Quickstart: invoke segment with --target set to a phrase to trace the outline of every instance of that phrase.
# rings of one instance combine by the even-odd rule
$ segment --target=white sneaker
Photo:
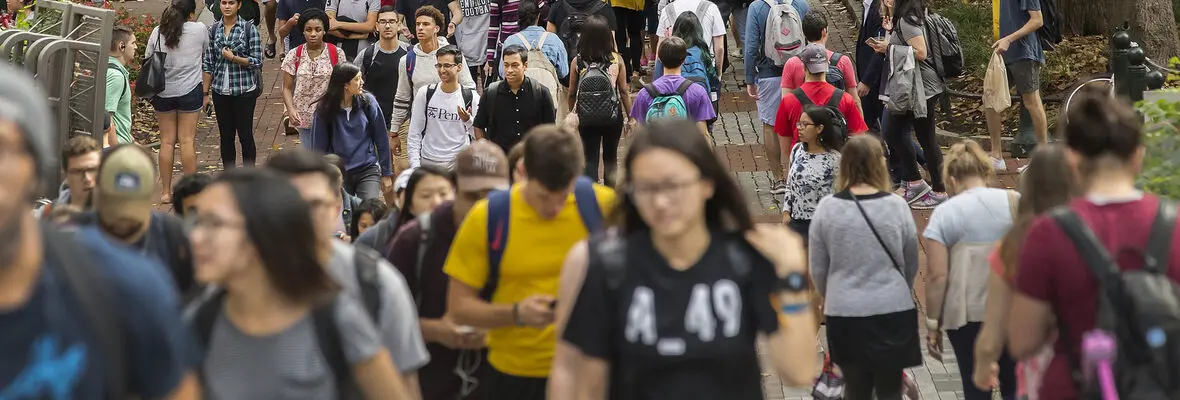
[[[1007,166],[1005,160],[998,158],[994,157],[990,157],[991,164],[994,170],[998,172],[1003,171],[1007,171]]]

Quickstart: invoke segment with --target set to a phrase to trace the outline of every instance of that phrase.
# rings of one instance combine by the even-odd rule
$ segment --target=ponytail
[[[159,26],[158,34],[162,37],[167,48],[176,48],[179,44],[180,38],[183,32],[183,26],[188,21],[188,17],[195,12],[196,8],[195,0],[173,0],[171,4],[165,9],[161,17],[161,22]]]

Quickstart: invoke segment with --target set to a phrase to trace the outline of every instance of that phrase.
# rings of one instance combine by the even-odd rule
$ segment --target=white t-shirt
[[[168,54],[165,60],[165,88],[158,96],[165,98],[173,98],[183,96],[189,93],[196,87],[202,84],[202,58],[209,39],[209,29],[204,23],[191,21],[184,24],[178,45],[174,48],[169,48],[165,43],[165,38],[159,36],[159,27],[155,28],[150,35],[146,45],[145,57],[149,56],[156,51],[161,51]]]
[[[423,159],[433,164],[451,164],[455,159],[458,152],[471,143],[471,138],[475,134],[471,123],[476,115],[480,97],[473,90],[469,120],[465,122],[461,119],[458,110],[464,103],[462,88],[450,93],[445,92],[440,85],[436,90],[427,106],[427,92],[431,86],[427,85],[418,89],[412,105],[407,143],[411,168],[418,168]]]
[[[678,17],[684,12],[695,12],[701,2],[704,1],[709,3],[705,9],[705,15],[697,15],[705,33],[712,36],[704,38],[709,45],[709,49],[712,54],[717,54],[713,46],[712,37],[725,36],[726,30],[723,19],[716,5],[706,0],[676,0],[669,3],[665,0],[661,0],[660,5],[660,15],[657,30],[665,38],[672,36],[673,28]],[[666,12],[667,4],[672,4],[672,13]]]

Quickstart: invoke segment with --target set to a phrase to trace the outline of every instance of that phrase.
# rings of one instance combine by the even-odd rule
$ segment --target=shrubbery
[[[1164,100],[1153,102],[1140,102],[1135,108],[1146,117],[1144,144],[1146,151],[1142,171],[1139,177],[1139,183],[1145,191],[1174,199],[1180,199],[1180,102],[1171,102]]]

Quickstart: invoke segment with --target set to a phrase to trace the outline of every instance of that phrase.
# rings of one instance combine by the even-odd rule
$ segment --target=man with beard
[[[44,95],[24,73],[0,62],[0,126],[0,194],[0,328],[0,398],[72,398],[76,399],[139,398],[195,400],[201,398],[194,368],[198,352],[179,315],[179,301],[157,263],[124,248],[100,239],[96,229],[82,229],[74,234],[39,225],[27,208],[37,186],[56,165],[53,139],[57,136]]]
[[[106,153],[102,159],[94,195],[94,210],[80,215],[73,221],[80,226],[97,226],[104,236],[131,247],[134,251],[164,263],[180,294],[190,294],[194,286],[193,268],[191,256],[190,244],[185,234],[181,220],[174,216],[153,210],[152,200],[155,195],[156,170],[153,161],[146,151],[136,145],[128,144],[117,146]]]

